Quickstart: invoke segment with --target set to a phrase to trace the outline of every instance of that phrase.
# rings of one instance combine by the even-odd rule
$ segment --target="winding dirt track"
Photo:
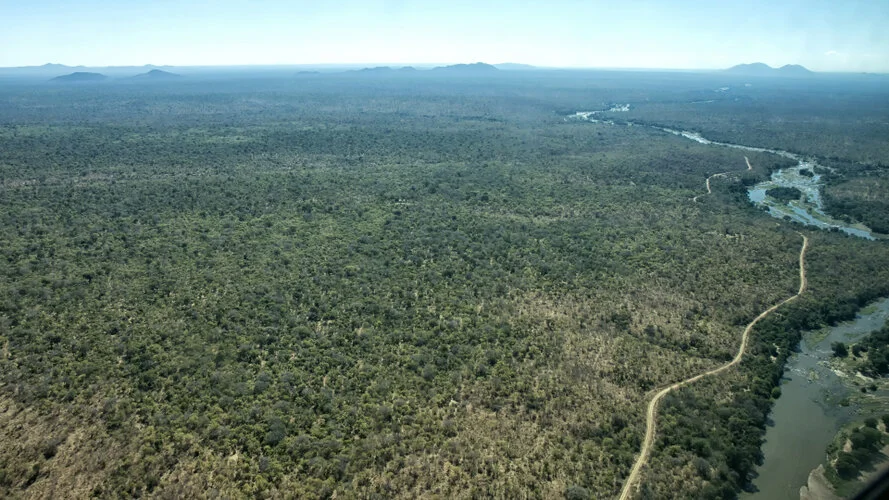
[[[724,172],[711,175],[711,176],[707,177],[705,184],[706,184],[707,194],[712,194],[711,185],[710,183],[711,179],[732,173],[734,171],[727,171],[729,172]],[[749,159],[745,156],[744,158],[747,166],[747,170],[752,170],[752,166],[749,161]],[[694,197],[693,196],[692,201],[696,203],[701,195],[698,195]]]
[[[639,455],[622,489],[619,500],[628,500],[633,492],[632,487],[638,481],[642,469],[648,461],[656,433],[656,419],[659,402],[670,392],[692,383],[703,378],[721,373],[738,364],[742,359],[748,344],[750,333],[756,324],[781,306],[798,298],[807,289],[807,281],[805,267],[805,254],[809,245],[809,240],[804,234],[798,233],[804,239],[799,255],[799,265],[800,285],[798,293],[772,306],[761,313],[748,324],[743,332],[740,346],[736,355],[731,361],[721,366],[668,386],[662,389],[655,394],[649,403],[647,409],[645,438]]]

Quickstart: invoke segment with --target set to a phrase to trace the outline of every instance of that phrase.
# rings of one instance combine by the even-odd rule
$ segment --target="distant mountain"
[[[396,76],[403,75],[407,73],[415,72],[416,68],[410,66],[406,66],[398,68],[394,68],[389,66],[381,66],[377,67],[369,67],[351,71],[351,72],[364,75],[372,76]]]
[[[487,74],[499,71],[495,66],[480,62],[472,64],[460,64],[437,67],[432,70],[440,73],[461,74]]]
[[[812,71],[800,65],[793,65],[789,64],[777,69],[781,74],[788,75],[798,75],[802,76],[811,75],[814,73]]]
[[[11,72],[26,75],[30,75],[49,78],[58,76],[75,71],[84,71],[86,68],[82,66],[71,66],[63,64],[53,63],[48,63],[38,66],[27,66],[5,67],[0,68],[0,71],[7,73]]]
[[[371,67],[363,68],[357,71],[357,72],[366,74],[371,73],[379,74],[384,73],[389,73],[394,71],[392,67],[388,66],[380,66],[378,67]]]
[[[764,63],[757,62],[755,63],[736,65],[724,71],[728,73],[747,76],[806,76],[811,75],[814,73],[801,65],[786,65],[779,68],[774,68]]]
[[[299,76],[318,75],[321,73],[319,71],[303,70],[304,71],[300,71],[296,74]]]
[[[72,67],[63,64],[51,63],[47,63],[39,67],[39,68],[48,69],[67,69]]]
[[[534,70],[539,68],[532,65],[525,64],[519,63],[511,63],[507,62],[503,63],[494,64],[494,67],[501,70]]]
[[[64,83],[96,82],[106,80],[107,76],[99,73],[85,72],[75,72],[73,73],[53,78],[49,81]]]
[[[732,67],[725,70],[724,72],[747,75],[766,75],[773,74],[775,69],[764,63],[755,62],[757,63],[744,64],[740,64]]]
[[[132,77],[133,79],[146,80],[169,80],[181,78],[183,76],[178,74],[170,72],[157,69],[153,69],[148,72],[136,75]]]

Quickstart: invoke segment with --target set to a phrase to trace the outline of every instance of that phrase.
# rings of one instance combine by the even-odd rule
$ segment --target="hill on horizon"
[[[485,74],[499,71],[496,66],[481,62],[470,64],[459,64],[436,67],[431,70],[443,73],[466,74]]]
[[[56,69],[81,68],[85,66],[69,66],[64,64],[54,63],[47,63],[40,66],[30,66],[34,68],[51,69]]]
[[[147,72],[139,74],[132,77],[133,79],[146,80],[160,80],[177,79],[182,77],[182,75],[170,72],[157,69],[153,69]]]
[[[764,63],[757,62],[746,64],[740,64],[724,70],[725,72],[739,75],[760,76],[806,76],[814,74],[810,70],[800,65],[790,64],[785,65],[779,68],[774,68]]]
[[[378,66],[376,67],[367,67],[357,70],[357,72],[362,73],[384,73],[393,71],[393,68],[389,66]]]
[[[51,79],[52,82],[70,83],[93,82],[103,81],[108,78],[106,75],[98,73],[88,72],[75,72],[69,74],[56,77]]]
[[[810,75],[815,73],[801,65],[792,64],[788,64],[776,69],[783,74],[790,75]]]

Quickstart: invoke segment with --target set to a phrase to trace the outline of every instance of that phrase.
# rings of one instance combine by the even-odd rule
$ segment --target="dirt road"
[[[646,433],[640,453],[621,491],[620,500],[626,500],[630,498],[633,492],[633,486],[639,479],[642,469],[648,461],[656,433],[656,419],[658,406],[663,397],[672,391],[706,377],[718,374],[736,365],[741,361],[746,350],[750,334],[753,328],[758,322],[783,305],[798,298],[807,289],[807,281],[805,267],[805,254],[808,248],[809,240],[805,235],[799,233],[804,240],[799,255],[799,265],[800,285],[798,293],[763,311],[747,325],[742,335],[741,343],[737,353],[731,361],[718,367],[665,387],[656,393],[648,404],[646,418]]]
[[[707,194],[712,194],[711,185],[710,183],[711,179],[722,176],[732,173],[732,171],[727,171],[729,172],[724,172],[711,175],[711,176],[707,177],[705,184],[706,184]],[[749,159],[745,156],[744,158],[747,165],[747,170],[752,170],[752,166],[749,161]],[[692,202],[697,202],[699,197],[703,195],[698,195],[692,198]]]

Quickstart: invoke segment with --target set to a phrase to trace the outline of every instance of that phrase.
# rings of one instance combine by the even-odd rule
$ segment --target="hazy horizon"
[[[252,68],[260,70],[289,69],[319,70],[323,73],[334,74],[342,71],[349,72],[363,69],[386,68],[397,69],[405,67],[411,67],[421,71],[429,70],[441,67],[458,65],[487,64],[508,72],[539,71],[588,71],[706,73],[718,73],[739,66],[761,63],[761,61],[741,62],[730,66],[718,68],[671,68],[645,67],[541,66],[513,61],[508,61],[491,63],[486,61],[426,62],[317,63],[241,64],[195,64],[191,65],[143,64],[133,64],[102,66],[60,63],[52,61],[43,64],[20,66],[0,66],[0,70],[33,70],[61,68],[75,72],[81,70],[104,71],[138,70],[149,71],[156,69],[167,71],[192,70],[242,70],[247,71]],[[819,74],[863,74],[882,75],[889,74],[889,71],[829,71],[814,71]],[[526,68],[501,68],[506,65],[524,66]],[[789,62],[787,66],[801,66],[811,71],[811,68]],[[776,70],[783,66],[769,66]]]
[[[384,65],[428,65],[483,61],[493,64],[510,62],[557,68],[716,70],[743,63],[762,62],[774,67],[797,63],[817,72],[889,72],[889,34],[880,28],[889,22],[889,4],[874,2],[780,2],[757,0],[735,5],[714,4],[697,0],[682,0],[667,6],[652,1],[621,5],[610,2],[565,0],[541,5],[519,5],[499,0],[483,4],[463,1],[411,3],[399,0],[345,1],[322,5],[306,2],[223,0],[215,3],[162,0],[153,2],[86,0],[75,6],[59,0],[40,0],[6,6],[0,25],[0,44],[17,49],[0,54],[0,67],[40,66],[48,62],[90,67],[155,65],[159,66]]]

